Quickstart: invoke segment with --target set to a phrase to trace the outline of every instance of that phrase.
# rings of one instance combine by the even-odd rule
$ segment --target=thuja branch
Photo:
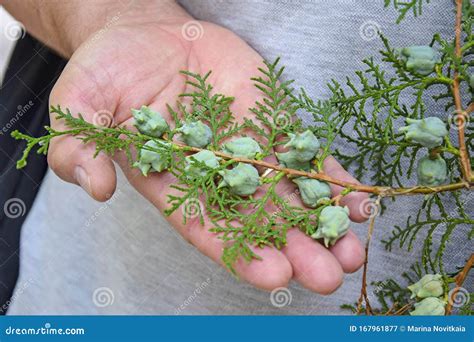
[[[47,147],[51,140],[57,137],[68,135],[76,137],[86,143],[96,143],[97,153],[103,151],[109,154],[124,150],[128,155],[130,147],[143,148],[144,143],[151,140],[167,142],[173,151],[192,152],[200,152],[206,149],[187,145],[176,141],[161,139],[128,130],[125,126],[112,128],[94,125],[86,121],[81,117],[74,117],[69,111],[63,112],[60,107],[53,106],[50,111],[57,114],[57,119],[63,119],[71,129],[62,131],[58,131],[48,127],[48,135],[37,137],[31,137],[18,131],[11,132],[15,139],[27,140],[27,144],[22,157],[17,163],[18,168],[24,167],[29,154],[35,145],[39,145],[39,153],[47,154]],[[278,171],[293,177],[303,177],[325,181],[332,184],[338,185],[350,190],[369,193],[386,197],[422,194],[429,194],[456,190],[464,188],[472,188],[474,184],[461,182],[432,187],[420,186],[403,188],[375,186],[349,182],[338,179],[322,172],[317,173],[313,171],[310,172],[289,168],[262,160],[236,157],[220,151],[212,151],[215,155],[225,160],[230,160],[236,163],[240,162]],[[159,152],[156,148],[146,147],[147,150]]]
[[[429,269],[445,274],[442,261],[446,245],[456,227],[472,223],[460,194],[474,187],[468,149],[472,147],[471,127],[463,128],[473,104],[462,110],[460,82],[469,82],[468,69],[473,63],[462,58],[473,54],[471,33],[462,47],[458,30],[454,44],[435,35],[430,46],[412,46],[394,50],[383,36],[382,62],[393,71],[392,75],[373,58],[364,59],[366,70],[356,72],[355,80],[347,79],[343,86],[335,80],[328,86],[332,95],[326,100],[313,101],[304,90],[295,93],[289,80],[281,80],[284,68],[279,66],[277,60],[260,69],[261,76],[252,78],[256,88],[264,96],[248,111],[251,116],[238,123],[229,107],[234,98],[215,93],[208,81],[210,72],[202,76],[185,70],[189,92],[179,96],[176,108],[168,106],[171,118],[169,122],[159,113],[146,106],[131,110],[138,133],[124,126],[106,127],[95,125],[58,107],[52,107],[51,111],[68,127],[62,132],[49,127],[44,137],[31,137],[15,130],[12,137],[27,141],[24,153],[16,166],[24,168],[28,156],[35,147],[46,155],[51,139],[70,134],[86,144],[95,144],[96,154],[103,152],[111,156],[120,151],[127,155],[131,166],[138,167],[145,177],[151,172],[171,172],[175,177],[175,183],[169,186],[175,191],[167,196],[169,205],[166,216],[183,207],[183,220],[187,223],[186,204],[198,204],[198,221],[203,224],[205,214],[213,232],[224,241],[223,262],[231,271],[239,258],[249,261],[259,257],[252,247],[273,246],[280,249],[286,244],[287,229],[296,228],[327,246],[335,244],[349,229],[349,208],[341,206],[342,198],[351,192],[364,192],[377,196],[376,206],[380,207],[382,198],[424,194],[415,222],[409,215],[405,228],[397,227],[388,244],[400,239],[400,248],[409,235],[409,247],[424,228],[428,233],[421,247],[422,261],[416,276],[422,278],[421,267],[427,273]],[[446,112],[453,106],[464,120],[456,120],[459,130],[458,147],[450,140],[448,120],[426,116],[425,96],[438,101],[447,101]],[[407,290],[389,281],[383,300],[393,299],[394,306],[387,312],[403,313],[414,303],[415,309],[410,314],[424,313],[422,296],[417,301],[407,300]],[[324,171],[325,157],[332,155],[349,167],[354,167],[357,178],[371,179],[360,183],[344,181]],[[357,307],[361,310],[364,300],[367,314],[378,313],[368,302],[367,277],[369,246],[375,226],[375,214],[369,224],[361,297]],[[295,182],[295,191],[303,204],[281,197],[288,188],[277,186],[284,180]],[[439,250],[432,251],[434,231],[445,223],[447,228],[441,235]],[[314,124],[304,128],[296,113],[302,110],[313,116]],[[346,154],[332,146],[338,139],[354,150]],[[443,203],[449,195],[455,200],[456,212],[447,211]],[[445,309],[440,294],[429,300],[437,303],[437,313]],[[340,193],[332,194],[329,183],[344,188]],[[457,4],[456,28],[460,26],[460,0]],[[471,30],[470,18],[464,25],[464,30]],[[426,275],[440,283],[440,275]],[[284,147],[287,152],[275,153],[277,147]],[[416,182],[410,182],[416,171]],[[405,94],[414,101],[405,101]],[[399,128],[401,120],[407,125]],[[437,93],[441,87],[446,93]]]
[[[357,313],[361,313],[363,301],[365,304],[365,309],[367,315],[373,314],[371,306],[369,300],[367,290],[367,274],[368,270],[369,250],[375,225],[376,215],[378,213],[373,213],[370,219],[368,231],[365,246],[365,258],[363,268],[361,292],[358,302],[357,307]],[[381,205],[382,196],[380,194],[376,200],[375,205],[378,209]]]
[[[400,14],[396,20],[397,24],[404,20],[408,12],[412,11],[414,16],[416,17],[422,14],[422,9],[425,2],[429,4],[430,0],[409,0],[405,1],[393,0],[384,0],[385,7],[387,7],[393,2],[394,9]]]
[[[458,128],[458,137],[460,157],[460,161],[462,168],[462,172],[463,176],[466,181],[472,181],[471,176],[472,171],[471,168],[469,156],[466,145],[465,132],[465,126],[468,121],[469,123],[469,113],[467,110],[463,110],[460,92],[460,82],[457,62],[455,63],[453,77],[452,90],[456,112],[459,116],[456,121]],[[462,22],[462,12],[463,0],[456,0],[456,10],[455,33],[455,54],[458,59],[462,59],[462,51],[461,36],[462,30],[461,26]]]
[[[446,315],[450,314],[453,306],[454,300],[458,292],[461,288],[469,272],[474,266],[474,252],[467,261],[460,273],[455,277],[455,283],[456,287],[454,289],[450,294],[451,295],[448,299],[448,303],[446,309]]]
[[[423,182],[424,174],[445,179],[449,171],[450,183],[457,183],[456,189],[425,196],[416,215],[407,217],[405,227],[396,225],[387,245],[389,252],[394,240],[399,242],[399,247],[411,250],[417,237],[423,236],[420,264],[416,263],[416,277],[408,279],[414,292],[411,297],[405,286],[399,285],[391,279],[378,284],[382,289],[377,296],[385,313],[404,314],[411,306],[415,308],[410,314],[440,315],[445,313],[445,301],[449,278],[444,270],[443,256],[454,230],[462,234],[465,227],[468,238],[472,238],[474,231],[469,211],[463,208],[470,201],[473,178],[469,150],[472,146],[472,129],[469,125],[469,113],[473,111],[474,104],[470,103],[464,111],[461,99],[467,97],[460,91],[467,88],[474,94],[474,76],[471,71],[473,39],[472,31],[474,10],[471,2],[456,0],[456,33],[453,40],[444,40],[436,33],[429,45],[392,49],[384,36],[383,61],[391,64],[396,75],[392,78],[390,70],[382,69],[371,59],[363,60],[368,69],[356,72],[355,80],[347,79],[345,89],[334,80],[330,87],[334,95],[331,100],[339,114],[346,117],[346,130],[341,131],[342,139],[355,147],[348,155],[336,150],[336,157],[348,167],[354,167],[356,176],[360,178],[372,173],[372,181],[378,185],[402,185],[406,178],[411,178],[416,165],[418,180]],[[425,97],[445,102],[445,111],[450,120],[426,116]],[[435,279],[436,291],[428,295],[414,290]],[[364,278],[360,300],[352,310],[360,313],[367,292]],[[457,131],[457,147],[451,142],[446,125]],[[394,121],[404,117],[408,125],[399,130]],[[413,90],[405,104],[401,99],[401,91]],[[418,153],[427,147],[426,155],[419,160]],[[397,7],[403,20],[406,7]],[[367,304],[366,313],[379,311]],[[441,235],[438,247],[435,243],[435,234]],[[440,85],[429,92],[425,91],[433,84]],[[409,6],[422,3],[413,0]],[[408,143],[417,141],[421,146]],[[440,144],[443,136],[446,143]],[[409,162],[403,165],[401,159]],[[445,91],[439,92],[445,86]]]

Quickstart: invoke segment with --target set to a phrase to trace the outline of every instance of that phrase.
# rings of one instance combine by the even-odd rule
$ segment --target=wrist
[[[4,3],[5,8],[18,20],[25,26],[28,32],[63,56],[68,58],[86,41],[101,33],[115,25],[130,26],[147,22],[157,22],[185,18],[191,18],[174,0],[160,0],[134,1],[124,4],[115,0],[98,0],[91,2],[85,2],[81,0],[53,1],[24,0],[20,1],[11,0]]]

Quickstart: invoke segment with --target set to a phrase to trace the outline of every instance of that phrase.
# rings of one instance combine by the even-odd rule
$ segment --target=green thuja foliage
[[[392,4],[399,14],[399,15],[396,21],[398,25],[404,18],[405,20],[406,15],[411,12],[416,17],[422,14],[423,6],[430,3],[430,0],[384,0],[385,7],[389,7]]]
[[[48,126],[46,136],[34,137],[15,131],[11,136],[27,142],[24,153],[16,166],[24,167],[30,152],[37,146],[38,153],[46,154],[51,139],[68,134],[86,143],[94,143],[97,151],[112,155],[120,151],[127,155],[131,165],[140,166],[144,174],[164,168],[175,177],[165,214],[170,215],[183,208],[183,223],[204,225],[224,241],[223,262],[232,272],[239,257],[249,262],[258,257],[258,247],[271,246],[283,248],[288,229],[298,229],[327,245],[335,243],[347,230],[347,210],[338,206],[341,198],[354,191],[368,192],[385,208],[400,196],[417,195],[420,199],[419,208],[407,216],[405,226],[395,226],[383,241],[388,253],[400,248],[411,250],[421,247],[421,256],[403,276],[406,285],[390,279],[372,282],[379,307],[371,307],[364,276],[361,299],[354,305],[343,306],[359,313],[380,314],[399,314],[422,312],[428,307],[407,289],[407,285],[419,282],[424,275],[432,274],[443,283],[444,293],[430,302],[448,303],[446,309],[438,307],[436,311],[450,313],[450,286],[462,284],[473,256],[461,256],[457,270],[446,269],[444,262],[453,233],[466,232],[467,241],[474,237],[474,221],[472,217],[474,176],[471,170],[474,128],[468,117],[473,98],[472,72],[474,49],[473,33],[474,9],[470,1],[462,1],[458,15],[462,32],[459,38],[446,39],[437,34],[426,39],[427,47],[393,47],[385,36],[381,36],[383,46],[379,56],[364,59],[365,68],[342,80],[331,80],[328,85],[331,95],[328,99],[314,100],[305,91],[292,89],[292,81],[284,81],[284,69],[277,60],[258,70],[260,74],[250,80],[263,96],[249,109],[255,118],[237,122],[231,109],[233,97],[215,92],[209,81],[210,71],[205,76],[184,70],[189,91],[180,95],[175,106],[167,106],[173,122],[164,123],[160,115],[145,108],[135,112],[147,126],[147,132],[160,132],[154,136],[132,131],[125,126],[105,127],[87,122],[84,118],[58,106],[51,107],[51,112],[65,122],[67,129],[60,132]],[[323,172],[323,162],[331,154],[366,184],[352,184],[331,177]],[[285,179],[294,180],[302,176],[297,186],[312,185],[303,190],[307,207],[296,206],[290,197],[299,192],[282,197],[278,185]],[[386,0],[385,6],[393,5],[399,14],[398,23],[410,12],[417,16],[429,1],[417,0],[403,2]],[[327,185],[308,181],[304,178],[336,184],[344,188],[338,196],[317,198],[316,190]],[[445,111],[443,120],[427,117],[427,101],[440,103]],[[420,160],[439,161],[437,173],[418,165]],[[309,112],[314,122],[305,126],[298,117],[297,112]],[[461,314],[469,314],[472,301],[455,306]],[[371,215],[369,232],[377,228],[376,215]],[[189,216],[185,208],[191,204],[198,211]],[[278,154],[273,151],[286,145],[290,152]],[[245,149],[245,158],[235,152],[237,147]],[[317,151],[308,150],[307,146],[318,146]],[[235,142],[230,148],[224,147],[230,140]],[[339,222],[330,222],[335,215]]]

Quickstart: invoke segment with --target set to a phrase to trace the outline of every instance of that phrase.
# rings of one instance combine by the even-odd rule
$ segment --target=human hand
[[[210,23],[200,22],[204,35],[198,40],[188,40],[181,30],[192,18],[176,5],[171,4],[166,10],[166,15],[154,16],[152,7],[147,11],[143,8],[132,16],[126,12],[121,14],[114,25],[91,34],[84,42],[70,44],[74,51],[70,60],[51,93],[50,104],[68,107],[72,113],[80,112],[90,122],[104,119],[98,117],[109,112],[114,124],[132,126],[131,108],[138,108],[144,104],[160,112],[170,122],[166,104],[173,104],[177,95],[185,91],[185,77],[179,74],[179,70],[189,70],[198,74],[213,70],[209,81],[218,92],[233,96],[237,99],[231,108],[237,119],[251,118],[252,114],[248,110],[260,96],[259,91],[250,82],[263,58],[232,32]],[[355,234],[350,232],[329,250],[298,230],[294,229],[288,232],[288,244],[281,251],[268,247],[255,250],[263,259],[249,263],[240,260],[235,268],[241,278],[260,288],[269,289],[285,286],[292,277],[309,289],[324,294],[331,293],[341,284],[344,272],[353,272],[360,267],[364,259],[364,251]],[[81,185],[96,200],[107,200],[116,188],[116,178],[114,165],[110,157],[101,154],[93,160],[94,146],[84,144],[72,137],[62,137],[52,141],[48,156],[51,168],[64,180]],[[175,181],[171,173],[151,174],[145,178],[137,170],[130,167],[124,155],[119,154],[113,157],[124,172],[131,184],[161,211],[166,207],[166,194],[172,191],[168,186]],[[220,263],[223,243],[216,235],[208,231],[212,224],[207,219],[203,228],[196,219],[183,226],[181,213],[175,213],[169,217],[170,222],[185,238],[207,256]],[[367,195],[354,193],[344,197],[342,203],[349,206],[353,222],[365,220],[358,206]],[[352,182],[356,182],[334,159],[328,158],[325,163],[325,172],[333,177]],[[277,188],[283,197],[295,191],[291,182],[281,182]],[[54,129],[66,128],[52,116],[51,124]],[[333,196],[339,192],[341,188],[333,187]]]

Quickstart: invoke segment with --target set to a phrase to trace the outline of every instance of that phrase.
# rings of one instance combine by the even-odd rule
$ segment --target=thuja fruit
[[[310,161],[314,158],[318,151],[320,147],[319,141],[313,133],[309,130],[306,130],[302,133],[295,133],[297,134],[289,133],[288,135],[290,139],[284,146],[291,149],[288,153],[290,153],[293,155],[295,160],[299,162],[306,162]]]
[[[249,137],[241,137],[232,140],[229,142],[223,144],[222,151],[234,157],[242,157],[251,159],[257,157],[255,156],[263,151],[257,141]]]
[[[427,75],[431,73],[434,69],[437,61],[437,53],[432,47],[428,46],[412,46],[401,49],[402,58],[406,63],[407,69],[416,73],[423,75]]]
[[[149,136],[158,138],[162,136],[169,128],[167,123],[160,113],[157,112],[146,106],[142,106],[139,110],[136,109],[132,109],[132,113],[135,122],[135,126],[140,132]]]
[[[139,168],[143,175],[147,176],[149,172],[160,172],[168,168],[170,164],[169,163],[168,157],[164,154],[156,152],[155,150],[160,147],[165,147],[166,142],[150,140],[151,141],[146,142],[143,147],[139,151],[139,156],[138,161],[134,162],[133,166]]]
[[[453,39],[445,39],[437,34],[425,41],[430,45],[393,48],[383,35],[381,58],[366,58],[364,69],[345,79],[344,84],[332,79],[328,85],[330,96],[323,100],[313,100],[304,89],[294,90],[278,61],[267,63],[252,80],[263,97],[249,109],[251,117],[238,122],[231,109],[233,98],[215,91],[209,81],[210,72],[204,75],[183,71],[189,91],[179,96],[176,104],[168,105],[169,119],[145,106],[132,111],[138,133],[124,126],[104,127],[91,124],[82,116],[56,106],[51,107],[51,113],[64,122],[66,129],[61,131],[48,127],[46,136],[34,137],[15,131],[12,136],[26,141],[26,148],[16,167],[24,167],[30,152],[37,146],[39,153],[47,154],[50,140],[68,134],[96,147],[96,153],[126,153],[130,163],[148,177],[155,172],[171,172],[175,178],[165,214],[170,215],[192,200],[200,200],[199,222],[204,223],[204,214],[213,232],[224,241],[223,262],[233,273],[236,261],[242,258],[249,262],[259,257],[257,247],[272,246],[279,248],[285,247],[287,230],[298,229],[329,247],[347,234],[350,222],[348,209],[342,205],[345,196],[354,192],[370,193],[374,200],[368,207],[378,207],[369,219],[366,248],[367,256],[373,230],[388,227],[377,227],[377,216],[390,208],[388,198],[395,201],[399,196],[422,196],[413,215],[407,212],[405,225],[397,226],[382,241],[389,253],[398,248],[418,249],[421,256],[410,268],[421,281],[415,282],[409,277],[410,290],[391,278],[380,283],[376,294],[381,307],[375,308],[369,302],[367,277],[368,258],[364,266],[360,296],[354,311],[369,314],[450,314],[453,308],[447,294],[448,284],[462,285],[474,262],[474,256],[459,256],[457,268],[447,270],[444,264],[445,252],[455,232],[471,239],[474,235],[474,218],[466,208],[474,183],[472,152],[474,131],[468,115],[473,110],[472,97],[461,92],[472,89],[472,70],[474,10],[470,1],[456,0],[456,28]],[[364,183],[346,182],[324,171],[325,160],[331,154]],[[443,109],[434,116],[427,115],[427,101],[441,103]],[[282,193],[279,183],[289,179],[295,186],[289,193]],[[297,114],[304,112],[312,116],[313,122],[304,126]],[[406,17],[408,6],[395,6],[400,13],[399,21]],[[330,183],[342,191],[336,194],[330,191]],[[459,309],[462,313],[471,313],[467,304]],[[302,201],[292,201],[293,196],[299,196]],[[401,121],[407,124],[398,130]],[[337,147],[348,146],[347,151]],[[439,296],[441,284],[444,292]]]
[[[439,156],[435,157],[426,156],[421,158],[418,162],[417,168],[418,184],[426,186],[437,186],[442,184],[446,181],[447,177],[447,166],[445,160]]]
[[[415,298],[438,297],[444,294],[444,286],[441,274],[426,274],[417,282],[407,287],[412,292],[411,298]]]
[[[181,141],[190,146],[201,148],[205,148],[206,146],[210,144],[212,138],[212,134],[211,130],[208,125],[204,124],[200,119],[196,121],[189,121],[184,123],[178,130],[181,134]]]
[[[417,301],[414,305],[414,309],[408,314],[413,315],[430,315],[428,316],[444,315],[446,306],[445,293],[446,284],[441,274],[426,274],[417,282],[409,286],[408,289],[411,293],[410,299],[416,299]]]
[[[315,209],[322,200],[328,200],[331,196],[331,190],[329,185],[325,182],[314,179],[303,177],[298,177],[294,179],[293,178],[293,182],[298,185],[299,192],[300,192],[303,203],[307,206]]]
[[[348,207],[334,206],[326,206],[321,212],[318,219],[318,228],[315,233],[310,236],[316,239],[323,239],[325,246],[334,245],[340,237],[344,236],[348,232],[350,223],[349,216],[349,211]]]
[[[408,125],[400,128],[399,131],[405,133],[405,137],[406,139],[417,143],[425,147],[429,148],[433,148],[442,144],[444,139],[448,135],[448,131],[446,128],[446,123],[437,117],[427,117],[419,120],[407,118],[406,121]]]
[[[220,158],[216,157],[215,154],[208,150],[203,150],[199,152],[186,157],[186,166],[185,170],[188,174],[189,177],[202,177],[207,173],[209,169],[217,169],[219,166],[219,162]]]
[[[399,131],[405,133],[405,139],[419,144],[422,146],[432,149],[441,146],[448,133],[445,123],[438,117],[427,117],[419,120],[407,118],[406,121],[408,125],[400,128]],[[443,184],[447,178],[447,166],[445,160],[438,154],[432,155],[428,155],[420,159],[417,164],[417,168],[418,184],[426,186],[437,186]]]
[[[239,163],[237,166],[229,170],[223,170],[218,173],[222,176],[222,180],[218,187],[219,188],[224,187],[228,187],[231,193],[237,195],[242,196],[246,196],[253,195],[261,184],[259,173],[255,167],[251,165],[243,163]]]
[[[427,297],[418,302],[414,304],[415,309],[409,313],[410,315],[417,316],[419,315],[424,316],[437,316],[444,315],[445,313],[446,302],[440,298],[432,297]]]
[[[298,152],[295,150],[290,150],[289,152],[279,153],[275,153],[281,165],[287,168],[308,171],[312,170],[311,169],[311,165],[309,161],[303,161],[303,162],[298,160]]]

